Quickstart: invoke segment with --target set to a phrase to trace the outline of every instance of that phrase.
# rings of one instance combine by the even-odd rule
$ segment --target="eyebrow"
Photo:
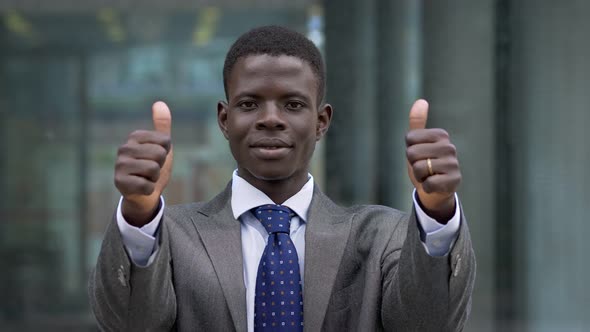
[[[306,103],[310,103],[311,99],[306,96],[305,94],[297,92],[290,92],[283,95],[281,95],[279,99],[299,98],[306,102]],[[258,93],[253,92],[249,91],[243,91],[232,98],[233,100],[237,100],[246,97],[256,99],[262,99],[262,96]]]
[[[296,92],[292,93],[288,93],[281,97],[281,99],[295,98],[299,98],[304,100],[306,103],[310,103],[311,101],[306,95]]]
[[[240,99],[245,97],[249,97],[255,99],[260,99],[261,97],[259,94],[247,91],[244,91],[234,96],[232,99]]]

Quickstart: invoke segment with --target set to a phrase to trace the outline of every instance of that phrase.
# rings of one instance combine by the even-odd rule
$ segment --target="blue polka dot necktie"
[[[279,205],[265,205],[254,209],[254,214],[269,233],[268,241],[259,264],[256,283],[254,328],[256,332],[267,331],[303,331],[303,302],[299,263],[296,249],[290,237],[290,220],[294,213],[287,207]]]

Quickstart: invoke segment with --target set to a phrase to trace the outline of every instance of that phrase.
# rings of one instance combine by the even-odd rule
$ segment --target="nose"
[[[285,122],[280,108],[273,102],[266,103],[260,110],[258,118],[256,124],[256,129],[262,130],[263,129],[281,130],[285,129]]]

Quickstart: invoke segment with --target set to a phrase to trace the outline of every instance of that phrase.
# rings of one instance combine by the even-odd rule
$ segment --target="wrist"
[[[137,227],[141,227],[147,224],[154,219],[157,214],[161,204],[159,197],[153,204],[145,204],[145,201],[140,204],[124,197],[121,206],[121,212],[126,222],[131,225]]]
[[[434,219],[441,224],[445,224],[454,216],[456,208],[456,202],[454,194],[444,197],[439,194],[437,196],[439,197],[432,197],[432,194],[427,194],[427,197],[421,197],[420,193],[417,193],[416,198],[419,205],[426,214],[430,217]]]

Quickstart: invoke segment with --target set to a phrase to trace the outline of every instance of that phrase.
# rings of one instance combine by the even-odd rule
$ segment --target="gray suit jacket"
[[[462,215],[460,232],[450,254],[445,257],[430,257],[422,245],[414,211],[409,215],[384,206],[357,206],[346,208],[337,205],[315,187],[305,232],[304,311],[305,331],[461,331],[469,314],[475,273],[475,259],[466,222]],[[243,270],[240,223],[233,217],[230,203],[231,191],[229,187],[209,202],[167,207],[159,233],[159,250],[153,262],[147,267],[135,266],[126,254],[115,219],[108,226],[96,267],[90,278],[89,291],[92,307],[102,331],[246,331],[246,293]]]

